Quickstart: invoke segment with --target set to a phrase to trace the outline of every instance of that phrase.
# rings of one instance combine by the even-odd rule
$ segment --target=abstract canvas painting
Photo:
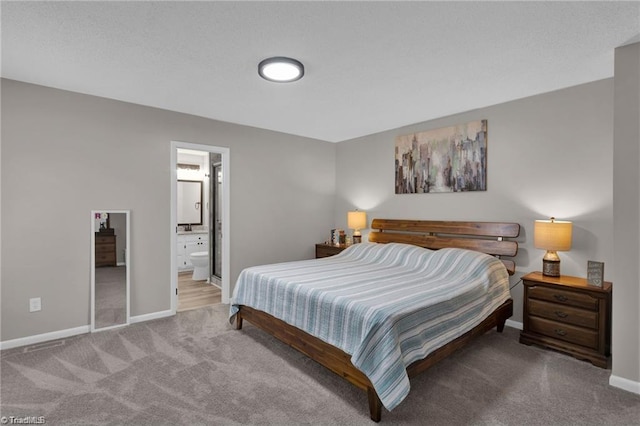
[[[396,137],[395,154],[395,194],[414,193],[431,193],[477,191],[486,191],[487,139],[487,120],[480,120],[453,126],[400,136]]]

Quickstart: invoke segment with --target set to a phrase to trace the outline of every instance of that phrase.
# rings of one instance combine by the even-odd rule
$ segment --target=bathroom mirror
[[[177,225],[202,225],[202,181],[178,180],[177,183]]]
[[[130,210],[93,210],[91,214],[91,331],[100,331],[130,324],[130,212]]]

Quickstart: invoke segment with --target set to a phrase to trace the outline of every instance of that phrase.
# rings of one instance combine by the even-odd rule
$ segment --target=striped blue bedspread
[[[350,354],[352,363],[370,379],[383,405],[390,411],[409,394],[410,386],[406,367],[473,328],[510,297],[508,274],[503,264],[496,258],[479,252],[450,248],[434,251],[411,245],[394,243],[388,244],[364,243],[353,245],[332,257],[251,267],[241,271],[231,300],[230,317],[231,322],[242,304],[270,314]]]

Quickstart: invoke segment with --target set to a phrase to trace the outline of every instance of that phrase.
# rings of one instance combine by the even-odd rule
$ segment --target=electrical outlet
[[[41,298],[39,297],[37,298],[31,298],[29,301],[29,306],[30,312],[42,311],[41,310]]]

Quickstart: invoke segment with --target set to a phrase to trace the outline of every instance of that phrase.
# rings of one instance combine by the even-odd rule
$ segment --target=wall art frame
[[[397,136],[395,143],[395,194],[418,193],[441,193],[452,192],[487,191],[487,120],[478,120],[457,125],[410,134]]]

